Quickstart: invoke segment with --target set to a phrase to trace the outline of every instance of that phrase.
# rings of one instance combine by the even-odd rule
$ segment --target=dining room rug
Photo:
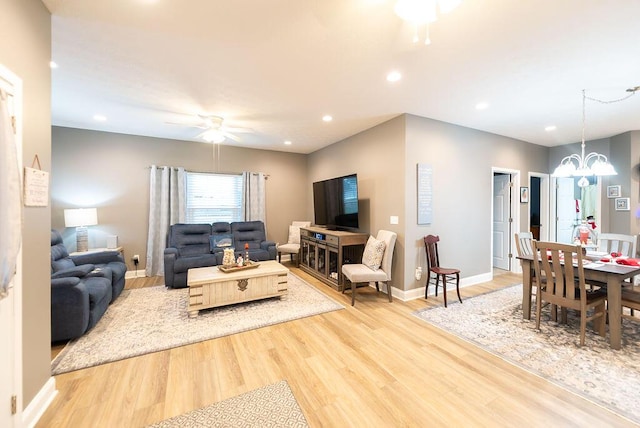
[[[308,427],[308,424],[287,382],[285,380],[222,401],[200,409],[196,410],[153,424],[148,428],[180,428],[213,427]]]
[[[195,318],[189,318],[187,312],[188,288],[170,289],[162,286],[125,290],[115,302],[111,304],[105,314],[93,329],[81,337],[70,342],[52,362],[52,374],[56,375],[71,371],[224,336],[345,308],[344,307],[289,271],[288,278],[288,293],[283,296],[204,310]]]
[[[569,311],[568,324],[559,324],[551,321],[548,306],[543,311],[540,331],[536,330],[535,311],[530,321],[522,318],[522,285],[516,285],[501,290],[466,299],[462,303],[456,302],[449,304],[449,308],[439,307],[422,309],[414,312],[415,316],[441,329],[451,333],[511,363],[558,385],[635,422],[640,424],[640,319],[636,322],[624,319],[622,335],[623,345],[621,350],[610,349],[608,337],[603,338],[593,331],[592,324],[588,322],[585,346],[579,347],[579,318]]]

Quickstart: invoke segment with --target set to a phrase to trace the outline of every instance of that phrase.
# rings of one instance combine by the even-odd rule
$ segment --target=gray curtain
[[[266,207],[265,198],[266,176],[262,173],[243,172],[243,183],[244,187],[243,194],[243,205],[244,221],[250,221],[259,220],[264,222],[266,228]]]
[[[185,184],[185,169],[180,167],[157,167],[153,165],[150,170],[149,224],[145,275],[149,276],[164,275],[163,257],[170,225],[184,222],[186,209],[185,198],[186,189]]]
[[[22,225],[22,198],[20,180],[20,171],[17,154],[17,150],[12,122],[9,112],[8,101],[8,95],[0,89],[0,238],[0,298],[7,297],[9,290],[9,285],[14,278],[21,241]]]

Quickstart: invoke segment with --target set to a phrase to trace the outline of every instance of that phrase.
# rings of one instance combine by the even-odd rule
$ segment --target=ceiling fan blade
[[[207,129],[209,128],[206,124],[202,123],[185,123],[173,122],[165,121],[164,124],[174,125],[186,127],[193,127],[201,129]]]
[[[252,133],[255,131],[254,130],[250,128],[232,127],[222,127],[221,129],[225,132],[244,133]]]
[[[242,139],[235,135],[227,132],[223,132],[223,134],[225,137],[230,139],[234,141],[239,143],[242,142]]]

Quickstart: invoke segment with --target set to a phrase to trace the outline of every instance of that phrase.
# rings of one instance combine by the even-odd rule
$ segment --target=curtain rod
[[[238,173],[239,172],[221,172],[203,171],[199,171],[189,170],[185,169],[185,172],[193,173],[214,174],[238,175],[242,175],[242,172]],[[159,169],[164,168],[177,168],[179,167],[175,167],[163,165],[161,166],[157,166],[155,167]],[[265,178],[269,178],[271,174],[264,174]],[[153,167],[148,165],[147,169],[151,169]],[[258,173],[251,173],[254,175],[258,175]]]

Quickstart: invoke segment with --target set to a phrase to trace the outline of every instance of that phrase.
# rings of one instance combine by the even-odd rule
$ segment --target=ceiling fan
[[[215,115],[208,115],[198,114],[199,122],[194,124],[168,122],[166,123],[177,125],[195,127],[204,130],[195,137],[200,138],[210,143],[223,143],[227,138],[236,142],[240,142],[243,140],[234,133],[245,133],[252,132],[252,130],[247,128],[233,128],[224,126],[223,123],[224,119],[222,117]]]

